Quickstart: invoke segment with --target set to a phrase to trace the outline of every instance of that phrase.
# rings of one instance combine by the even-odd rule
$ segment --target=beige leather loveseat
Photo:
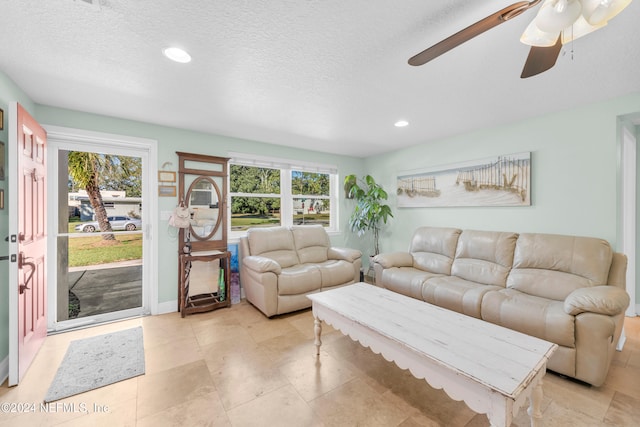
[[[415,231],[408,252],[380,254],[373,259],[377,285],[449,309],[556,343],[559,347],[547,364],[548,369],[597,386],[604,382],[623,326],[624,312],[631,300],[625,290],[626,258],[623,254],[613,252],[608,242],[595,238],[558,235],[464,230],[445,228],[422,227]]]
[[[310,307],[312,302],[305,295],[360,281],[361,252],[353,249],[331,247],[329,237],[321,225],[302,226],[250,229],[245,237],[241,238],[240,246],[241,264],[240,274],[241,283],[248,301],[269,317]]]

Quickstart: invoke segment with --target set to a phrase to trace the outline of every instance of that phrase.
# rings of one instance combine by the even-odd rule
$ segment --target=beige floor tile
[[[244,300],[240,303],[232,306],[232,309],[236,318],[238,319],[239,324],[245,327],[254,323],[262,322],[266,323],[270,322],[271,319],[268,318],[256,308],[249,303]]]
[[[90,424],[100,426],[125,425],[135,425],[135,405],[137,393],[137,379],[134,378],[57,401],[44,404],[41,397],[38,401],[29,400],[30,404],[34,405],[31,413],[17,414],[2,414],[0,421],[0,426],[9,425],[34,426],[73,425],[85,426]]]
[[[234,427],[254,427],[257,425],[275,427],[307,426],[311,427],[323,425],[321,420],[311,408],[290,385],[286,385],[270,393],[227,411],[228,416],[231,422]]]
[[[63,414],[55,413],[48,413],[40,408],[38,403],[38,409],[28,412],[15,413],[9,414],[3,414],[0,418],[0,426],[5,427],[45,427],[52,426],[65,421],[71,420],[73,416],[78,417],[82,415],[78,413],[74,415],[69,412]]]
[[[71,427],[84,427],[88,426],[95,427],[131,426],[132,427],[136,426],[136,399],[120,402],[111,406],[90,406],[87,414],[59,424],[55,424],[56,426]]]
[[[543,413],[543,420],[545,427],[602,427],[603,423],[602,419],[596,419],[585,414],[559,405],[552,401]],[[517,427],[527,427],[531,425],[530,420],[526,412],[522,411],[514,421],[512,426]]]
[[[211,323],[207,322],[206,324],[194,326],[193,327],[194,334],[200,346],[206,346],[231,339],[236,339],[239,337],[250,337],[250,335],[245,328],[237,324],[231,325],[223,325],[216,323]]]
[[[145,348],[168,344],[177,340],[189,337],[195,337],[191,323],[180,318],[179,312],[163,315],[145,317],[143,320],[144,330],[143,334],[145,343]]]
[[[196,426],[200,427],[209,426],[231,426],[230,422],[220,400],[217,392],[213,392],[171,407],[165,410],[138,420],[136,426],[141,427],[183,427]]]
[[[406,420],[399,424],[399,427],[441,427],[441,424],[436,421],[430,419],[420,414],[410,417]],[[484,424],[480,424],[474,425],[468,424],[469,427],[485,427],[487,423],[482,423]]]
[[[348,369],[339,361],[335,359],[327,353],[321,352],[320,356],[316,356],[310,352],[305,352],[305,355],[295,360],[280,366],[280,370],[301,396],[308,402],[326,393],[351,380],[355,377],[353,372]]]
[[[239,378],[250,376],[266,371],[278,368],[263,348],[256,347],[252,351],[248,351],[229,353],[221,360],[217,360],[213,362],[207,361],[207,365],[213,379],[217,380]]]
[[[576,411],[597,419],[602,419],[607,411],[614,395],[614,391],[608,388],[602,387],[592,387],[585,384],[572,381],[549,372],[545,377],[543,385],[545,400],[549,399],[553,400],[556,405]]]
[[[6,390],[2,397],[2,401],[17,402],[42,402],[50,385],[63,358],[66,350],[62,351],[57,350],[49,351],[45,351],[41,350],[19,385]]]
[[[78,407],[84,407],[89,408],[89,413],[97,412],[113,412],[108,408],[114,408],[121,404],[129,402],[135,402],[138,395],[138,379],[143,376],[139,376],[122,381],[106,386],[60,400],[61,403],[70,403]],[[101,411],[101,409],[106,409],[105,411]]]
[[[171,369],[138,377],[137,418],[144,418],[188,401],[211,393],[216,391],[208,369],[204,361],[198,361]]]
[[[630,367],[623,367],[612,365],[610,369],[606,380],[602,387],[604,387],[618,391],[628,395],[636,399],[640,399],[640,368]]]
[[[640,348],[637,347],[632,350],[629,350],[629,356],[626,363],[625,367],[629,367],[633,368],[638,369],[640,370]]]
[[[211,425],[216,426],[297,425],[368,425],[413,427],[456,426],[475,427],[488,425],[487,416],[473,413],[464,403],[452,401],[442,390],[437,390],[325,324],[323,328],[321,354],[317,359],[313,342],[313,317],[309,309],[269,319],[245,301],[228,308],[181,318],[179,313],[123,321],[49,336],[19,387],[0,386],[0,402],[36,403],[39,411],[27,414],[0,414],[0,426],[103,426],[170,426]],[[622,352],[616,352],[609,376],[603,387],[592,387],[549,373],[544,382],[543,416],[546,427],[585,426],[636,426],[640,415],[640,317],[625,320],[627,342]],[[57,413],[44,413],[39,407],[71,340],[138,326],[144,327],[146,371],[144,375],[59,401]],[[513,426],[529,426],[529,418],[523,408],[514,421]],[[102,413],[93,413],[93,408],[109,408]]]
[[[226,410],[231,410],[256,399],[269,394],[274,391],[283,387],[290,385],[284,376],[277,369],[273,369],[236,379],[223,379],[215,382],[215,386],[221,396],[220,398]]]
[[[204,327],[205,328],[213,326],[223,326],[240,325],[240,320],[235,310],[231,307],[212,311],[210,312],[198,313],[186,316],[183,321],[190,323],[193,327],[198,328]]]
[[[313,400],[309,404],[327,426],[361,425],[366,426],[396,426],[406,420],[411,414],[394,404],[394,400],[385,398],[360,379],[355,379]]]
[[[259,349],[253,352],[231,354],[221,362],[212,365],[208,363],[210,373],[221,400],[225,409],[231,409],[250,401],[289,384],[286,378],[268,356]]]
[[[252,323],[246,326],[246,329],[255,341],[259,343],[278,337],[285,336],[295,331],[299,333],[285,318],[275,318],[268,322],[258,322]]]
[[[211,366],[222,363],[226,359],[236,354],[255,352],[259,349],[257,344],[249,334],[240,334],[240,335],[213,343],[205,346],[200,346],[205,361]]]
[[[399,400],[405,402],[406,405],[413,408],[426,419],[434,421],[443,425],[459,425],[463,426],[472,420],[476,413],[469,409],[464,402],[452,400],[443,390],[438,390],[433,388],[424,380],[418,379],[414,377],[407,371],[403,371],[393,365],[392,369],[396,371],[392,373],[386,373],[381,376],[390,390],[385,395],[393,394]],[[420,417],[413,416],[419,420]]]
[[[298,312],[286,320],[306,338],[309,339],[314,339],[314,318],[311,311],[305,311],[301,312]],[[323,324],[323,332],[327,332],[331,329],[329,325]]]
[[[615,426],[631,426],[640,424],[640,400],[631,397],[619,392],[616,392],[612,401],[611,405],[604,418],[604,422],[608,425]]]
[[[260,347],[269,355],[274,362],[280,365],[290,363],[303,358],[316,355],[317,350],[312,340],[305,339],[299,331],[295,330],[289,334],[273,338],[260,343]]]
[[[187,337],[180,339],[176,339],[170,342],[152,347],[145,347],[145,373],[151,374],[202,360],[203,356],[202,350],[195,337]]]

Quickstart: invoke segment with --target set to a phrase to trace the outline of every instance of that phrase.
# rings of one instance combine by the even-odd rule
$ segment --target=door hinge
[[[10,258],[10,262],[16,262],[17,260],[16,254],[11,254]]]

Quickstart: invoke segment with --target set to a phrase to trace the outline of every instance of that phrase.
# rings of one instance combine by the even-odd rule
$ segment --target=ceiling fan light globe
[[[582,0],[583,4],[583,15],[589,24],[598,26],[605,23],[617,15],[630,4],[632,0]]]
[[[557,33],[570,26],[580,17],[582,10],[582,4],[577,0],[546,0],[535,19],[536,25],[540,30],[549,33]]]
[[[607,25],[607,22],[597,25],[592,25],[588,23],[586,19],[581,15],[572,26],[567,28],[562,31],[562,43],[565,44],[577,39],[601,28]]]
[[[536,24],[536,22],[534,19],[528,26],[525,30],[520,39],[521,43],[531,46],[544,47],[548,47],[553,46],[556,42],[558,38],[560,32],[552,33],[545,32],[539,29]]]

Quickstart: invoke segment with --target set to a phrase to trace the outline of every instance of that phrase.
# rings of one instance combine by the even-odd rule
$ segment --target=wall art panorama
[[[397,177],[397,207],[448,207],[471,206],[531,206],[531,152],[525,152],[477,160],[414,171],[400,172]]]

